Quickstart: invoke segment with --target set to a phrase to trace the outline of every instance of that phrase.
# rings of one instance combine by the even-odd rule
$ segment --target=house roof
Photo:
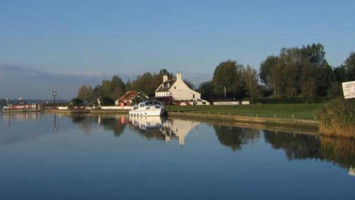
[[[165,92],[169,91],[169,90],[173,85],[176,81],[177,80],[169,80],[160,85],[156,92]]]
[[[138,93],[137,91],[127,91],[123,96],[119,98],[120,101],[124,101],[133,99]]]

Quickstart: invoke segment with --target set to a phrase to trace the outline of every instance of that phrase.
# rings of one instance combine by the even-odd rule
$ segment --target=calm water
[[[320,199],[355,199],[355,141],[337,140],[306,135],[268,131],[254,129],[213,125],[180,119],[142,118],[131,119],[120,116],[80,116],[72,117],[44,114],[19,114],[15,115],[0,115],[0,199],[166,199]]]

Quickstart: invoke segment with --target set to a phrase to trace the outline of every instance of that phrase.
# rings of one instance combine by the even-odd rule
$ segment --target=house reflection
[[[185,144],[185,138],[191,131],[201,123],[192,121],[179,119],[168,119],[160,117],[134,117],[130,116],[129,119],[134,127],[139,128],[138,133],[142,134],[148,138],[153,138],[165,140],[166,142],[170,142],[173,139],[178,139],[180,147]]]
[[[349,175],[351,176],[355,176],[355,167],[350,167],[349,170]]]

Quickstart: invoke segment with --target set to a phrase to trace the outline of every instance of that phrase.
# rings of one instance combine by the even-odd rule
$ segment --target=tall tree
[[[216,67],[211,84],[212,84],[213,90],[214,95],[218,97],[224,97],[225,90],[226,92],[227,97],[232,98],[234,97],[239,98],[243,98],[244,96],[243,80],[242,78],[243,66],[238,64],[234,61],[226,61],[221,63]]]
[[[212,85],[210,81],[206,81],[208,82],[204,82],[199,85],[198,92],[202,93],[201,94],[201,97],[202,99],[211,100],[212,96]]]
[[[84,85],[80,87],[78,91],[77,98],[78,98],[84,101],[90,101],[93,93],[93,88],[92,90],[91,86],[88,86]]]
[[[246,66],[248,67],[243,71],[243,77],[246,93],[247,96],[250,97],[255,98],[260,97],[260,93],[258,85],[258,78],[256,70],[250,67],[250,66]]]
[[[354,81],[355,79],[355,52],[351,52],[353,53],[350,53],[349,57],[346,59],[345,64],[346,77],[347,81]]]
[[[273,75],[272,73],[272,69],[276,67],[278,62],[278,57],[276,56],[270,56],[266,58],[266,60],[261,63],[260,67],[260,71],[259,75],[262,82],[271,88],[273,88],[272,84],[271,83],[271,76]]]

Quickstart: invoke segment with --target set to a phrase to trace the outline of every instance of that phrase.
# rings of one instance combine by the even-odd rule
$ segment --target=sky
[[[0,84],[21,84],[10,78],[4,79],[4,71],[10,74],[10,66],[20,70],[26,80],[26,71],[33,71],[50,74],[57,77],[74,76],[76,80],[71,89],[87,83],[93,84],[100,82],[100,78],[109,77],[115,74],[129,75],[122,79],[146,72],[157,72],[164,67],[174,73],[180,71],[195,82],[211,79],[215,68],[221,61],[234,60],[241,64],[250,65],[258,70],[261,62],[271,55],[277,55],[282,47],[300,47],[307,44],[320,43],[324,45],[328,62],[335,67],[343,63],[350,53],[355,50],[355,1],[351,0],[291,0],[217,0],[161,0],[130,0],[126,1],[112,0],[30,0],[0,0],[0,74]],[[0,90],[0,98],[6,96],[19,96],[26,92],[20,87],[10,91],[2,86]],[[75,92],[67,92],[63,87],[63,97],[68,98],[75,96]],[[47,80],[47,90],[61,86]],[[31,92],[27,96],[46,98],[39,93]],[[194,76],[205,77],[195,80]]]

